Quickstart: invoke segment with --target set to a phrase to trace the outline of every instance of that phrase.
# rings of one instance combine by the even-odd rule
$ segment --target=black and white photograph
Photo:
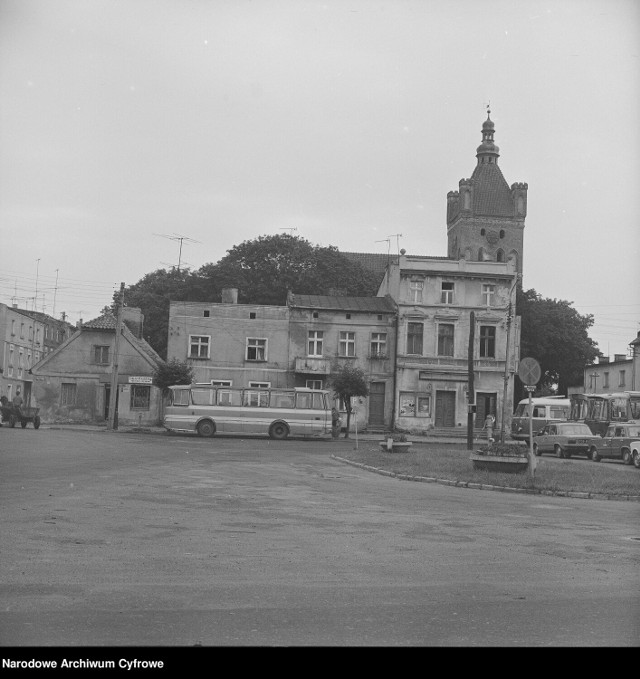
[[[2,670],[185,671],[224,649],[505,648],[514,649],[639,647],[640,639],[640,4],[637,0],[0,0],[0,645]]]

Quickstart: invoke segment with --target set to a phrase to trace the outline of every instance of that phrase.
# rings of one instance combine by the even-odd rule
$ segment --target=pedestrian
[[[491,414],[488,414],[485,419],[484,427],[487,431],[487,438],[489,442],[493,442],[493,429],[495,421],[495,417]]]
[[[15,409],[20,416],[21,416],[21,407],[24,401],[21,395],[21,391],[19,387],[18,387],[16,391],[16,394],[12,401],[14,409]]]
[[[337,408],[334,406],[332,409],[332,436],[334,439],[339,437],[341,421],[340,414]]]

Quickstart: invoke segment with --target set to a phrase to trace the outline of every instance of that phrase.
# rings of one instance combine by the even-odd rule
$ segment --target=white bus
[[[532,425],[534,437],[549,423],[569,420],[570,410],[570,400],[564,396],[532,398]],[[520,401],[513,416],[511,426],[511,435],[514,440],[529,440],[529,419],[530,415],[529,398]]]
[[[193,385],[177,385],[169,388],[170,393],[163,420],[164,427],[171,432],[196,433],[203,437],[210,437],[215,434],[268,435],[274,439],[285,439],[289,436],[322,438],[331,436],[331,405],[329,392],[304,388],[277,389],[247,388],[234,388],[223,386]]]

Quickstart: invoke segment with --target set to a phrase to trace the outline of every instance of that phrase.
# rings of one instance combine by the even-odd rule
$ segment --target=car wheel
[[[541,456],[541,452],[539,450],[538,445],[534,443],[533,446],[533,451],[535,456]]]
[[[559,458],[564,458],[564,454],[561,447],[557,444],[554,447],[554,454]]]
[[[626,448],[622,450],[622,460],[624,464],[629,465],[631,464],[633,460],[632,461],[631,451]]]
[[[640,469],[640,451],[634,451],[633,458],[633,462],[635,467],[639,469]]]
[[[34,428],[37,429],[40,427],[41,421],[39,416],[36,416],[34,419]]]
[[[25,420],[21,420],[21,426],[23,429],[26,428],[28,422]]]
[[[269,436],[273,439],[282,440],[287,438],[289,434],[289,430],[286,424],[281,422],[278,422],[273,424],[270,428],[269,432]]]
[[[9,422],[9,426],[12,428],[14,428],[16,424],[16,418],[14,415],[10,415]]]
[[[199,422],[197,426],[197,433],[202,437],[212,437],[215,433],[216,429],[215,425],[212,421],[208,420],[204,420]]]
[[[590,459],[595,462],[599,462],[601,460],[601,456],[598,453],[596,448],[592,448],[590,451],[589,456]]]

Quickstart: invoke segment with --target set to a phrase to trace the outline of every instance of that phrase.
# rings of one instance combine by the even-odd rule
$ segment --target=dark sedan
[[[598,442],[602,440],[599,436],[593,435],[587,424],[571,422],[565,422],[546,425],[539,435],[533,437],[533,449],[535,454],[539,456],[543,453],[553,453],[560,458],[569,458],[574,454],[582,454],[588,456],[591,449]]]

